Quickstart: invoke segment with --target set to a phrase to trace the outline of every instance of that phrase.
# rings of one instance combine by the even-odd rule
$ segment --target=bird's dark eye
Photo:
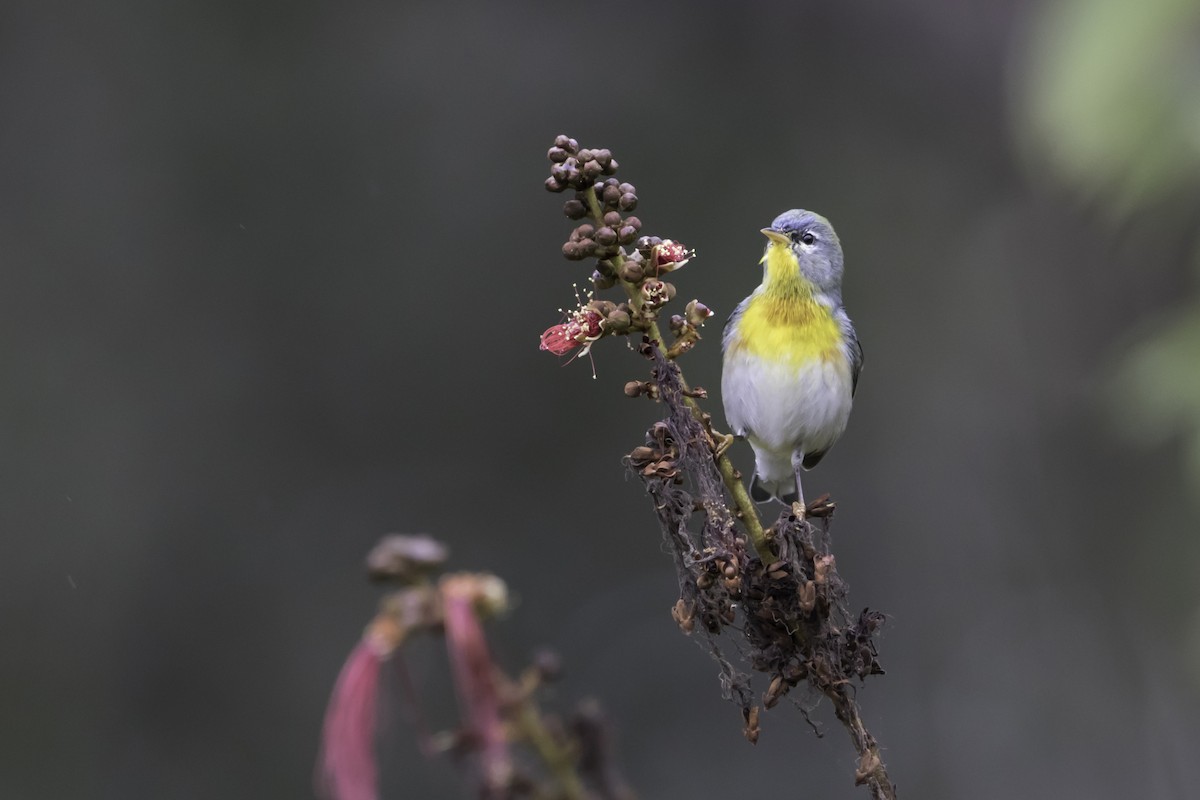
[[[815,237],[810,231],[805,231],[798,234],[794,234],[794,239],[799,241],[806,245],[812,245],[815,241]]]

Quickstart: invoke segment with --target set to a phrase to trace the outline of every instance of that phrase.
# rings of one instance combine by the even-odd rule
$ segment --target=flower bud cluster
[[[541,348],[561,356],[579,348],[577,355],[590,352],[590,345],[605,335],[646,334],[654,330],[660,310],[676,296],[678,289],[663,276],[683,267],[695,253],[678,242],[642,234],[642,221],[633,214],[639,203],[636,187],[615,177],[619,165],[610,150],[582,148],[576,139],[560,134],[546,154],[552,168],[544,186],[554,193],[573,192],[563,205],[563,214],[577,224],[561,247],[563,256],[570,261],[596,260],[589,279],[595,292],[619,286],[624,289],[628,300],[606,311],[588,303],[567,314],[566,320],[542,333]],[[707,309],[697,301],[691,301],[684,326],[671,326],[676,338],[668,351],[671,359],[691,349],[700,338],[698,329],[710,313],[693,313],[692,308]]]

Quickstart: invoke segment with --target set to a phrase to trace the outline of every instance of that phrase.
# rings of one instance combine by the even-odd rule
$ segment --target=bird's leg
[[[803,520],[806,515],[806,508],[802,488],[802,477],[804,453],[801,449],[796,449],[792,455],[792,465],[795,476],[797,500],[793,502],[792,507],[793,514],[799,519]]]

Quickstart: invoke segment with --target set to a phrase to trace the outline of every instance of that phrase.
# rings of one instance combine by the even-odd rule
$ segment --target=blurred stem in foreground
[[[895,789],[880,756],[880,747],[863,722],[853,687],[868,675],[882,673],[873,640],[885,617],[867,608],[855,617],[848,612],[846,587],[836,570],[828,532],[835,505],[826,498],[816,500],[803,518],[788,510],[766,527],[726,453],[734,437],[717,432],[698,402],[708,396],[702,388],[688,386],[677,361],[701,342],[700,329],[713,312],[695,299],[681,313],[664,318],[663,308],[676,296],[676,287],[662,278],[685,266],[693,254],[675,241],[641,235],[642,221],[630,214],[639,202],[634,186],[614,178],[619,166],[609,150],[581,148],[577,141],[563,134],[547,152],[552,168],[545,187],[552,192],[575,192],[562,206],[566,217],[580,222],[561,249],[568,260],[596,259],[591,281],[595,292],[619,286],[625,298],[619,302],[596,299],[591,291],[561,322],[542,333],[541,347],[558,355],[590,355],[594,344],[607,336],[633,336],[637,352],[650,362],[650,379],[625,384],[627,397],[645,396],[665,406],[665,417],[649,429],[645,443],[629,453],[628,465],[643,480],[677,569],[681,595],[671,614],[686,635],[698,632],[720,668],[723,694],[741,707],[744,735],[753,744],[760,735],[761,714],[802,683],[814,694],[828,698],[859,754],[854,783],[867,785],[875,798],[896,798]],[[753,669],[770,677],[760,705],[749,680],[725,654],[725,639],[735,639],[734,648]],[[794,700],[806,717],[808,708]]]

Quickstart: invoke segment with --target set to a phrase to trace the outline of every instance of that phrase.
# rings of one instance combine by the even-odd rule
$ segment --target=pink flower
[[[681,243],[668,239],[655,246],[654,255],[654,264],[658,272],[668,272],[681,268],[687,264],[691,257],[695,255],[695,250],[689,250]]]
[[[565,354],[578,347],[583,346],[580,355],[586,354],[590,349],[591,344],[599,339],[604,334],[603,315],[586,304],[568,314],[567,320],[546,330],[541,336],[540,349],[549,351],[560,356]]]
[[[581,345],[572,335],[572,326],[567,323],[561,323],[546,330],[541,336],[540,349],[549,351],[556,355],[562,356]]]

